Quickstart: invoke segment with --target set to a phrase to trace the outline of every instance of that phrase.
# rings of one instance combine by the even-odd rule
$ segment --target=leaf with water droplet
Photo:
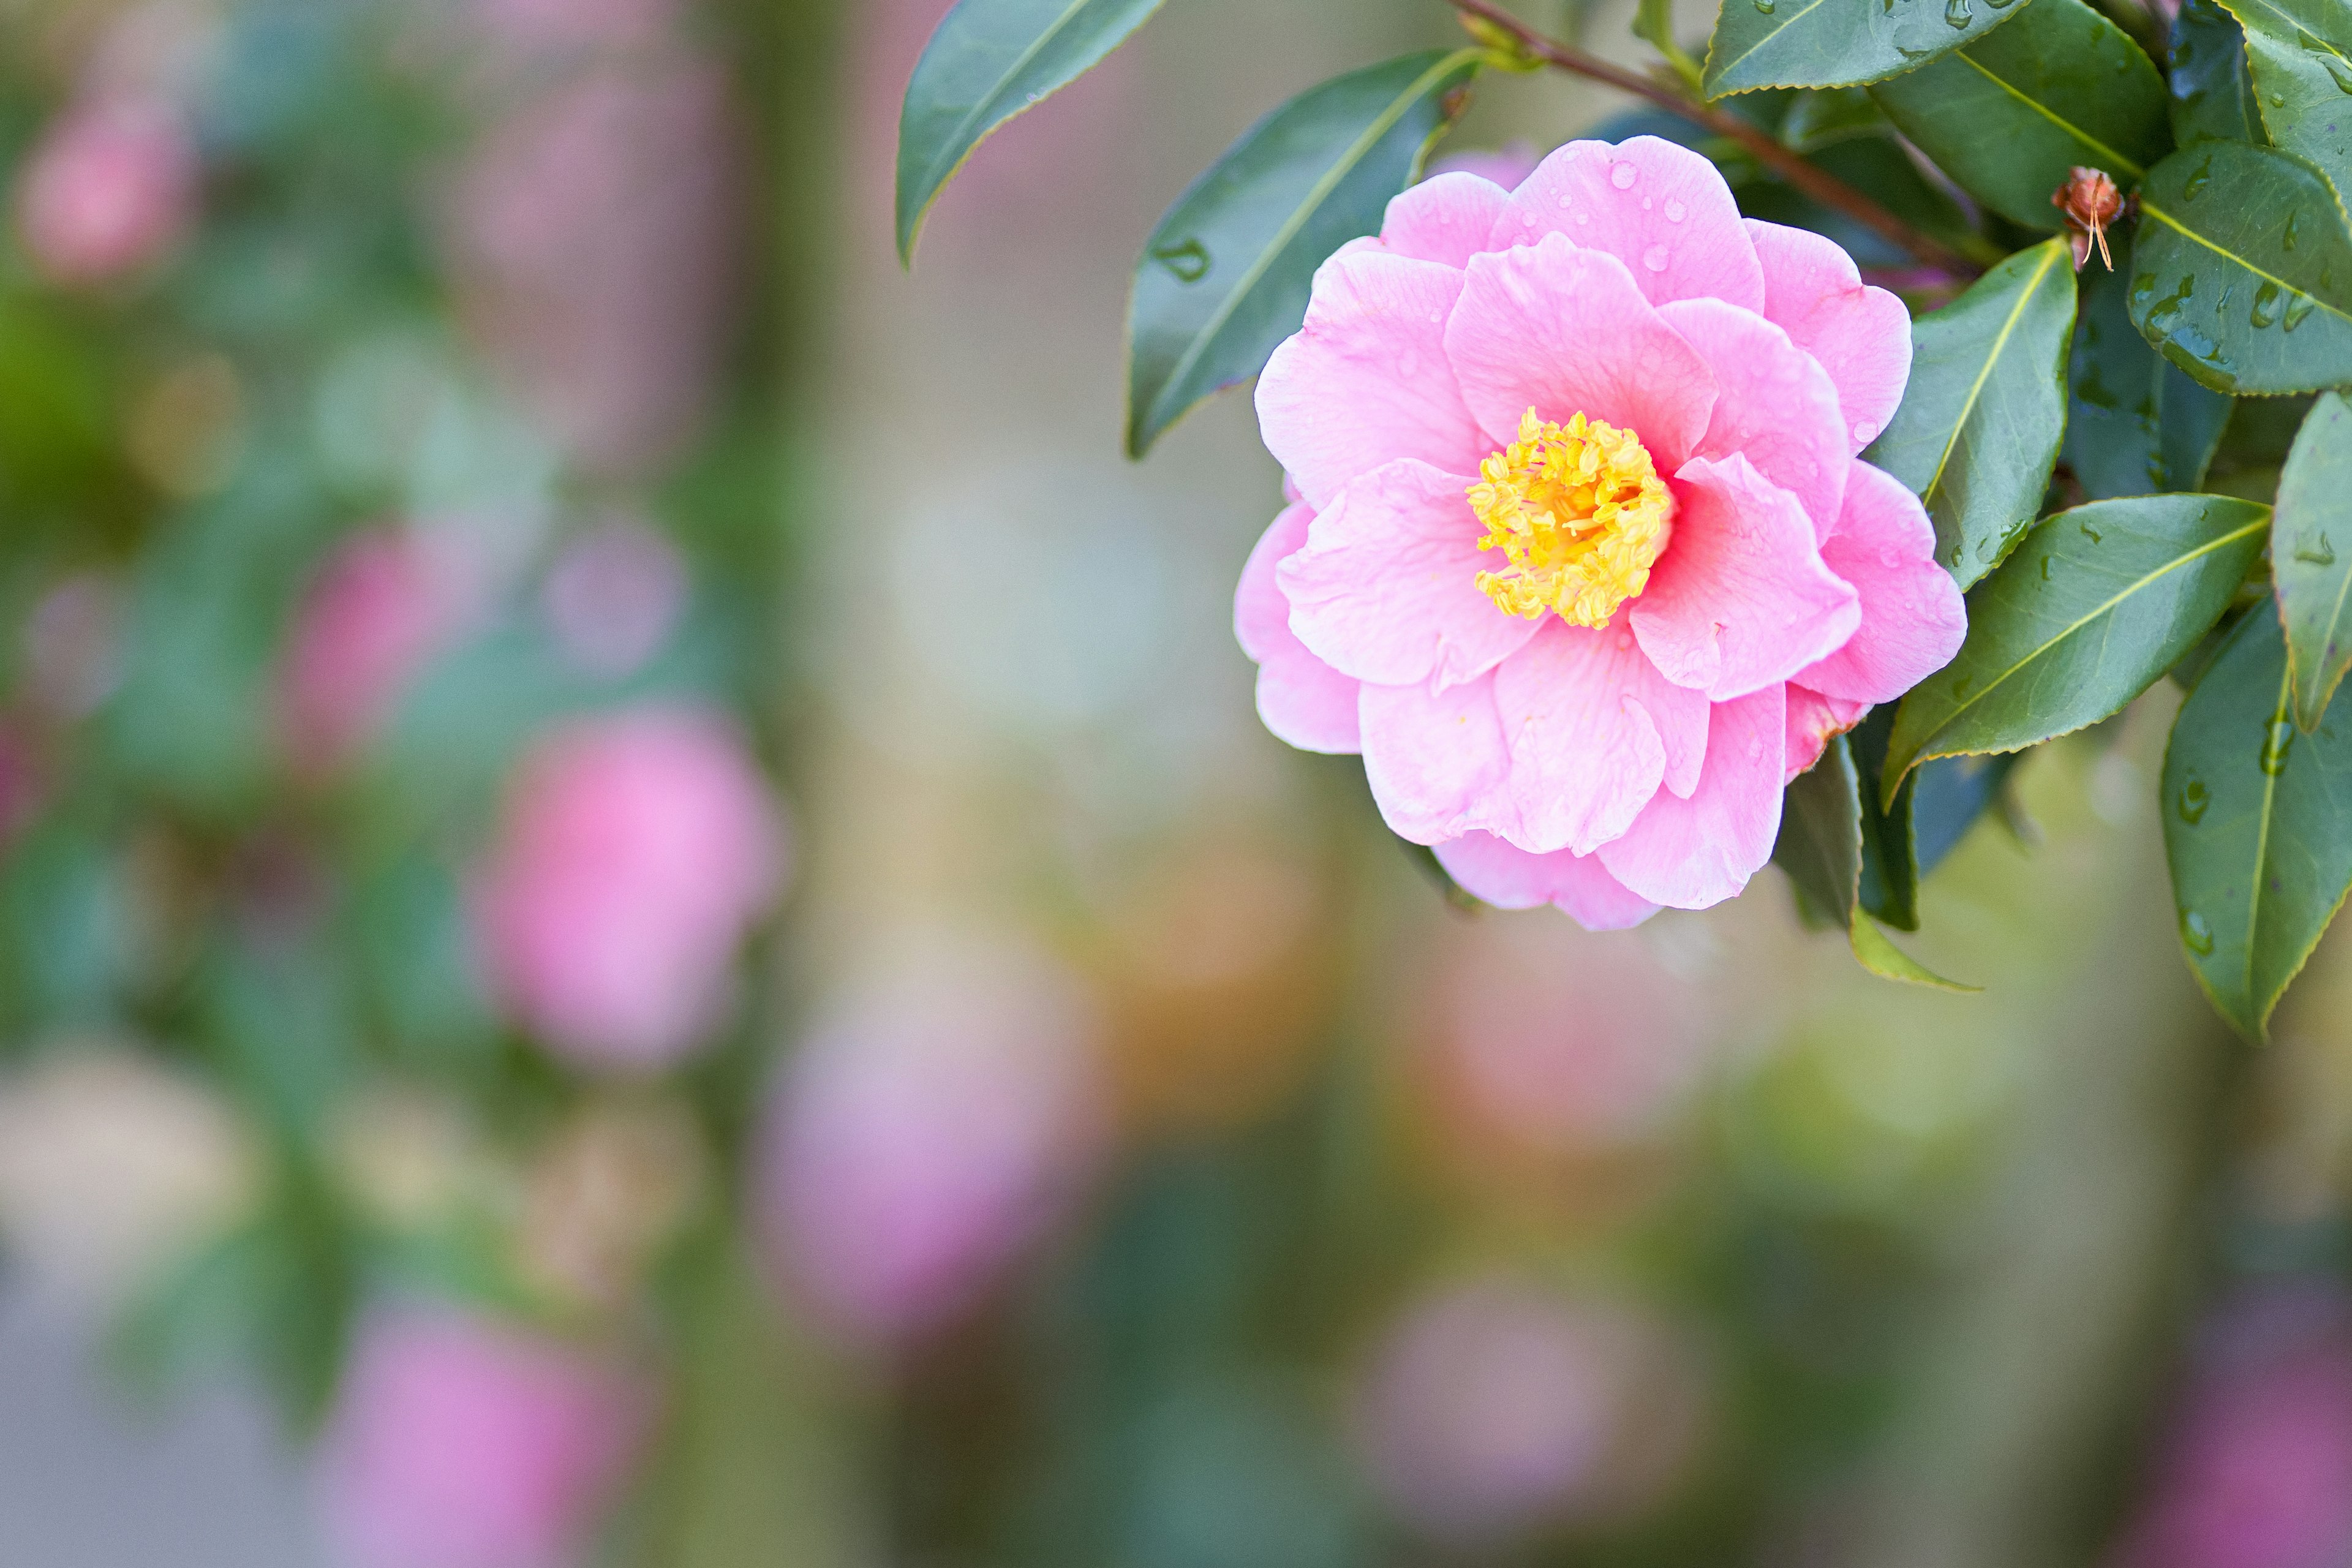
[[[1137,456],[1201,399],[1260,370],[1274,349],[1303,321],[1314,272],[1342,243],[1378,230],[1388,202],[1415,178],[1427,147],[1448,122],[1448,98],[1475,76],[1483,56],[1475,49],[1415,54],[1341,76],[1301,93],[1261,121],[1194,182],[1160,219],[1136,266],[1129,308],[1129,451]],[[1197,244],[1214,265],[1204,276],[1189,279],[1159,255]]]
[[[2003,26],[1916,70],[1873,84],[1869,93],[1897,127],[1970,195],[2013,222],[2045,233],[2061,227],[2061,215],[2050,198],[2076,165],[2103,168],[2126,189],[2171,148],[2167,94],[2162,78],[2137,43],[2082,0],[2035,0]]]
[[[2260,113],[2268,142],[2311,163],[2343,198],[2352,191],[2352,8],[2342,0],[2220,0],[2242,26],[2249,70],[2261,97]]]
[[[982,142],[996,129],[1097,64],[1150,18],[1162,0],[960,0],[933,31],[909,80],[902,107],[897,163],[896,216],[898,247],[902,263],[910,261],[922,222],[932,203]]]
[[[2210,389],[2241,395],[2301,392],[2352,381],[2352,296],[2336,287],[2336,277],[2352,277],[2352,238],[2327,185],[2308,163],[2271,148],[2207,141],[2167,158],[2151,171],[2140,192],[2142,216],[2134,238],[2135,283],[2129,305],[2134,324],[2168,359]],[[2227,197],[2189,205],[2183,189],[2208,164],[2213,187]],[[2298,214],[2296,246],[2284,247],[2282,214]]]
[[[2188,698],[2174,723],[2164,765],[2163,792],[2180,806],[2162,818],[2184,952],[2219,1011],[2247,1036],[2259,1038],[2280,995],[2308,956],[2352,884],[2352,726],[2330,723],[2300,737],[2284,717],[2291,686],[2284,638],[2275,616],[2254,612],[2242,616]]]
[[[2293,710],[2306,731],[2315,728],[2352,662],[2352,559],[2340,559],[2330,536],[2352,539],[2352,405],[2338,393],[2329,392],[2314,403],[2295,437],[2279,479],[2273,534],[2273,587],[2294,673]]]
[[[2254,503],[2211,496],[2176,495],[2116,499],[2059,513],[2034,527],[2012,556],[1969,594],[1968,637],[1942,678],[1924,682],[1902,700],[1889,743],[1881,795],[1890,793],[1910,768],[1932,757],[2013,751],[2083,727],[2114,713],[2171,667],[2216,622],[2263,547],[2268,510]]]
[[[1975,581],[2021,537],[2038,510],[2060,447],[2065,415],[2065,358],[2074,323],[2075,291],[2066,244],[2054,239],[2007,258],[1945,308],[1915,320],[1910,385],[1893,419],[1864,455],[1920,494],[1937,531],[1937,554],[1964,588]]]
[[[1874,5],[1845,0],[1784,5],[1750,1],[1720,6],[1703,70],[1703,89],[1708,98],[1769,88],[1842,87],[1866,83],[1897,73],[1989,34],[2033,6],[1988,4],[1979,11],[1964,0],[1905,0]]]
[[[2090,500],[2200,489],[2234,404],[2231,397],[2207,390],[2161,357],[2132,324],[2128,300],[2134,282],[2126,236],[2116,235],[2117,271],[2092,267],[2078,278],[2081,302],[2069,365],[2069,403],[2063,458]]]

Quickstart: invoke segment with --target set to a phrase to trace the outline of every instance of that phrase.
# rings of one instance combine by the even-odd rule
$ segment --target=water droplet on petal
[[[1865,444],[1874,438],[1878,432],[1878,427],[1873,421],[1856,421],[1852,429],[1853,439],[1858,443]]]
[[[1561,195],[1558,200],[1558,205],[1564,211],[1569,210],[1572,205],[1572,198],[1567,195]]]
[[[1654,273],[1663,272],[1668,265],[1669,258],[1667,248],[1662,245],[1654,245],[1646,249],[1641,258],[1645,268]]]
[[[1670,200],[1665,204],[1664,214],[1669,222],[1680,223],[1687,216],[1687,209],[1685,204],[1678,200]]]
[[[1591,220],[1590,215],[1585,213],[1577,213],[1574,221],[1579,226],[1584,226],[1589,224]]]
[[[1611,183],[1616,188],[1622,190],[1628,189],[1635,183],[1638,172],[1633,163],[1621,161],[1614,164],[1611,173]]]
[[[1652,209],[1653,205],[1652,198],[1646,196],[1642,198],[1641,205],[1643,210],[1647,211]]]

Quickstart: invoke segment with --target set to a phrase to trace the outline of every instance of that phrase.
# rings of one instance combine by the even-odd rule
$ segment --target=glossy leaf
[[[2235,401],[2208,389],[2161,357],[2138,332],[2129,319],[2130,239],[2119,235],[2113,237],[2117,270],[2111,272],[2094,260],[2082,275],[2078,317],[2070,362],[2063,458],[2090,500],[2200,489]]]
[[[2352,660],[2352,409],[2341,394],[2331,391],[2316,401],[2295,438],[2279,482],[2273,523],[2271,552],[2274,587],[2293,671],[2293,704],[2297,721],[2306,731],[2315,729]]]
[[[2238,395],[2305,392],[2352,380],[2352,240],[2331,189],[2310,165],[2282,152],[2235,142],[2208,142],[2174,153],[2151,171],[2141,191],[2129,308],[2134,324],[2170,360],[2208,387]]]
[[[2271,144],[2308,160],[2335,186],[2340,201],[2352,194],[2352,6],[2340,0],[2221,0],[2243,26],[2245,53],[2263,127]]]
[[[1800,895],[1800,908],[1811,921],[1845,926],[1854,907],[1862,852],[1858,780],[1845,735],[1832,737],[1815,765],[1789,784],[1784,796],[1780,826],[1771,858],[1789,875]]]
[[[2290,676],[2284,638],[2275,617],[2256,613],[2245,616],[2187,699],[2175,722],[2164,763],[2163,821],[2181,940],[2189,960],[2216,1007],[2247,1037],[2260,1038],[2278,998],[2308,957],[2352,884],[2352,714],[2332,703],[2313,733],[2301,734],[2289,721]]]
[[[923,218],[940,193],[990,132],[1098,63],[1150,18],[1162,0],[961,0],[936,28],[914,70],[902,106],[897,170],[897,243],[902,263],[910,259]]]
[[[1925,879],[1958,846],[1989,807],[1998,799],[2011,773],[2027,753],[2014,752],[1993,755],[1959,756],[1936,759],[1919,766],[1905,784],[1913,790],[1913,839],[1918,876]]]
[[[1938,558],[1965,589],[1997,563],[2030,525],[2041,505],[2061,443],[2065,414],[2065,363],[2075,311],[2074,282],[2066,244],[2056,238],[2009,258],[1943,309],[1914,321],[1914,364],[1907,393],[1888,427],[1864,455],[1919,494],[1937,528]]]
[[[1849,929],[1850,943],[1857,960],[1872,973],[1881,977],[1957,994],[1970,994],[1980,993],[1983,987],[1953,981],[1933,972],[1897,947],[1866,913],[1857,911]]]
[[[2084,727],[2116,711],[2167,671],[2218,619],[2263,545],[2269,510],[2254,502],[2191,494],[2099,501],[2058,514],[2039,524],[2007,562],[1969,595],[1968,637],[1955,659],[1905,697],[1895,721],[1881,780],[1882,798],[1890,797],[1911,768],[1930,757],[2012,751]]]
[[[2048,231],[2061,226],[2052,197],[2076,164],[2105,169],[2127,190],[2170,148],[2165,84],[2144,51],[2127,35],[2081,0],[2037,0],[2012,23],[1951,51],[1921,68],[1872,86],[1871,94],[1898,127],[1962,188],[1994,211],[2026,227]]]
[[[2181,147],[2204,139],[2258,142],[2266,139],[2248,67],[2243,35],[2235,19],[2214,0],[2183,0],[2170,35],[2168,86],[2174,139]]]
[[[1711,41],[1703,79],[1709,98],[1772,87],[1822,87],[1863,84],[1903,73],[1988,33],[2036,0],[1724,0]]]
[[[1895,791],[1891,803],[1882,805],[1879,781],[1895,712],[1893,704],[1880,704],[1847,736],[1861,789],[1861,833],[1863,852],[1859,896],[1861,905],[1878,920],[1903,931],[1916,931],[1919,871],[1914,835],[1914,780],[1907,779]]]
[[[1780,834],[1772,854],[1797,889],[1799,908],[1810,924],[1845,929],[1857,962],[1883,978],[1963,993],[1979,989],[1944,979],[1895,947],[1859,901],[1864,858],[1862,788],[1846,736],[1832,737],[1814,767],[1791,783],[1785,794]]]
[[[1194,405],[1215,391],[1258,373],[1276,346],[1301,326],[1315,269],[1346,241],[1378,231],[1387,203],[1416,177],[1428,145],[1448,121],[1448,96],[1474,77],[1482,50],[1414,54],[1331,79],[1289,100],[1252,128],[1180,197],[1155,227],[1138,263],[1130,304],[1128,449],[1137,456]]]

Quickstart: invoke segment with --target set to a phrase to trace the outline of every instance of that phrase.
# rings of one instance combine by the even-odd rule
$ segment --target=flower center
[[[1673,498],[1655,472],[1651,457],[1633,433],[1577,413],[1566,425],[1540,421],[1531,406],[1524,416],[1517,441],[1482,461],[1479,479],[1466,494],[1486,531],[1477,547],[1503,550],[1509,563],[1502,571],[1480,571],[1475,583],[1506,613],[1532,619],[1552,610],[1572,625],[1601,627],[1624,601],[1640,595],[1670,535]]]

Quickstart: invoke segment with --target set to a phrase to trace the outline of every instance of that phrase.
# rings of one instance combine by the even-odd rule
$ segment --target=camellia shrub
[[[1243,573],[1235,620],[1268,728],[1303,749],[1360,754],[1382,817],[1474,897],[1505,908],[1553,903],[1596,930],[1724,900],[1777,859],[1810,920],[1843,928],[1872,970],[1941,985],[1885,934],[1919,927],[1919,882],[1989,806],[2024,751],[2107,719],[2168,676],[2185,690],[2163,765],[2161,814],[2184,952],[2220,1012],[2255,1037],[2352,886],[2352,731],[2335,701],[2352,655],[2352,9],[2320,0],[1727,0],[1703,47],[1678,41],[1665,0],[1643,0],[1633,26],[1658,58],[1646,74],[1616,67],[1485,0],[1450,0],[1470,41],[1354,69],[1276,107],[1177,198],[1138,258],[1131,293],[1127,447],[1136,458],[1202,399],[1248,378],[1289,499]],[[991,131],[1102,60],[1151,16],[1158,0],[961,0],[932,36],[904,100],[898,168],[898,244],[910,259],[928,205]],[[1475,82],[1552,68],[1608,83],[1640,105],[1502,183],[1466,171],[1421,176]]]

